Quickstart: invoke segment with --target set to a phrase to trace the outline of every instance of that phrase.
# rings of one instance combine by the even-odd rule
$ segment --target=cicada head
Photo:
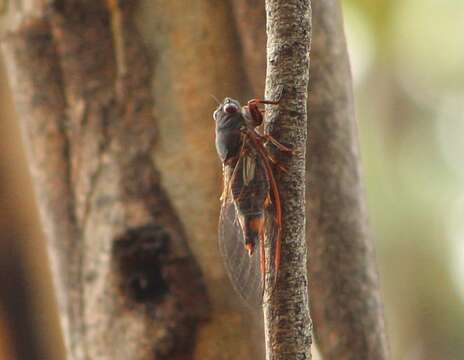
[[[245,121],[241,111],[240,103],[236,100],[229,98],[225,98],[224,100],[213,113],[213,117],[216,125],[216,147],[220,158],[223,163],[237,156],[240,147],[241,137],[241,129],[244,125]]]
[[[214,121],[218,122],[225,116],[229,114],[233,114],[240,113],[241,109],[240,103],[236,100],[228,97],[224,99],[223,103],[220,103],[216,110],[214,111],[213,115]]]

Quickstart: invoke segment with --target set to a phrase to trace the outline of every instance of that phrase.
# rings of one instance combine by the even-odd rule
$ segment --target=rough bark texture
[[[47,12],[23,18],[17,27],[4,39],[3,48],[18,113],[22,123],[43,222],[50,246],[69,359],[184,359],[192,357],[197,323],[208,314],[208,301],[200,272],[187,247],[185,234],[161,186],[159,175],[151,159],[155,137],[149,66],[137,35],[130,20],[131,4],[104,3],[100,1],[57,1]]]
[[[309,0],[266,0],[266,6],[268,39],[267,44],[267,61],[266,98],[273,99],[280,85],[285,89],[280,104],[274,109],[267,109],[265,129],[282,143],[291,145],[295,150],[295,154],[289,158],[284,155],[279,156],[284,165],[288,167],[288,172],[276,174],[282,199],[283,220],[282,259],[277,283],[272,293],[268,290],[265,296],[264,308],[266,347],[267,359],[311,359],[311,323],[308,300],[308,282],[306,262],[307,254],[305,239],[305,161],[307,130],[307,102],[309,75],[309,55],[311,35],[311,9]],[[267,263],[273,260],[269,256]],[[267,289],[273,288],[269,283]]]
[[[361,176],[356,124],[354,116],[351,74],[344,35],[342,18],[338,0],[313,0],[313,35],[311,77],[309,144],[311,159],[308,171],[310,193],[308,214],[310,221],[309,241],[311,252],[309,267],[311,278],[311,312],[315,325],[316,341],[325,360],[346,360],[353,359],[380,360],[388,358],[388,353],[378,279],[372,243],[368,232]]]
[[[312,0],[313,30],[311,56],[311,89],[309,99],[309,164],[306,175],[310,190],[306,193],[309,228],[307,235],[310,251],[309,268],[311,280],[311,312],[317,344],[324,359],[388,359],[388,350],[378,281],[372,244],[368,232],[361,178],[356,125],[353,108],[352,83],[349,63],[343,29],[342,14],[337,0]],[[254,27],[266,17],[263,10],[254,15],[260,18],[250,24],[237,23],[241,35],[251,34],[258,41],[260,36]],[[250,69],[261,69],[265,67],[265,56],[253,54],[247,57],[248,48],[244,47],[244,58],[258,63],[248,64]],[[239,0],[233,0],[242,13],[247,13],[246,5],[252,13],[256,7],[256,3],[244,4]],[[249,73],[251,79],[260,72],[254,71]],[[254,91],[259,94],[262,89],[258,88]],[[257,78],[252,84],[259,83]]]

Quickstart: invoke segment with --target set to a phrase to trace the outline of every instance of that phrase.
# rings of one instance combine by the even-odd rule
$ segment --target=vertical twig
[[[283,205],[283,225],[282,258],[278,282],[272,294],[267,294],[264,306],[266,349],[267,359],[311,359],[311,323],[308,300],[308,283],[306,265],[305,220],[305,154],[307,134],[307,100],[309,76],[309,59],[311,28],[311,9],[309,0],[266,0],[268,43],[267,41],[267,63],[266,98],[275,98],[277,89],[282,85],[284,89],[283,97],[277,110],[267,109],[266,130],[283,143],[291,145],[298,151],[290,158],[281,157],[281,161],[288,167],[288,172],[277,174]]]
[[[311,191],[308,212],[311,223],[308,240],[311,250],[310,273],[312,277],[311,290],[311,313],[314,321],[316,341],[325,360],[381,360],[388,359],[388,350],[384,326],[383,314],[372,244],[369,238],[361,179],[356,126],[354,114],[351,74],[343,29],[343,23],[338,0],[313,0],[314,27],[312,51],[312,91],[309,101],[311,113],[309,150],[311,154],[311,161],[307,171]]]
[[[312,38],[311,63],[311,91],[309,101],[311,112],[309,150],[312,159],[306,175],[310,190],[306,195],[308,205],[307,212],[310,224],[307,236],[311,251],[309,265],[311,277],[311,312],[316,340],[324,359],[388,359],[388,349],[372,244],[369,238],[363,197],[355,120],[353,106],[352,84],[339,1],[335,0],[312,0],[312,8],[314,29]],[[243,0],[233,0],[237,22],[247,65],[248,74],[255,84],[259,84],[261,73],[257,70],[265,67],[265,54],[257,55],[261,49],[247,46],[250,36],[258,43],[262,35],[255,28],[265,20],[264,0],[260,0],[262,11],[256,12],[257,5]],[[242,21],[246,14],[252,14],[253,23]],[[261,91],[258,86],[255,91],[258,95]]]

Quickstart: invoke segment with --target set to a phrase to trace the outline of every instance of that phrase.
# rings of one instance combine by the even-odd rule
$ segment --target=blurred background
[[[343,0],[345,27],[353,72],[357,117],[359,125],[364,175],[371,229],[375,243],[393,360],[455,360],[464,358],[464,185],[464,0]],[[4,66],[0,56],[0,359],[63,359],[63,350],[57,322],[56,308],[47,261],[45,243],[39,224],[18,125],[7,85]],[[23,336],[22,346],[16,346],[12,334],[20,332]]]

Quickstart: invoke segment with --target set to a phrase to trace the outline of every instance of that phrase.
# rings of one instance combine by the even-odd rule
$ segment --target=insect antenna
[[[210,94],[209,94],[211,98],[215,100],[219,106],[220,104],[221,106],[221,103],[214,95]]]

